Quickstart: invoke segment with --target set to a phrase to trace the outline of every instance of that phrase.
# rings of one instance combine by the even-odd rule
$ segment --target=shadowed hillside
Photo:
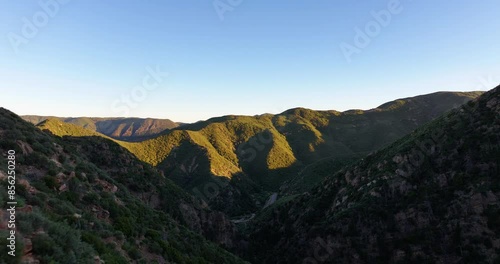
[[[200,203],[148,164],[139,161],[129,152],[115,143],[105,138],[80,134],[85,137],[56,137],[43,132],[7,110],[0,108],[0,149],[4,156],[0,163],[0,199],[5,206],[8,200],[7,189],[6,154],[8,150],[16,150],[16,200],[18,204],[16,216],[17,246],[17,258],[7,258],[6,247],[2,247],[0,263],[10,263],[39,261],[43,263],[119,263],[143,262],[148,263],[244,263],[203,236],[229,249],[237,243],[231,222],[221,213],[212,211],[204,204]],[[5,224],[8,216],[5,209],[0,213],[1,223]],[[45,124],[59,127],[58,120],[48,120]],[[2,224],[0,230],[2,237],[6,237],[7,227]],[[76,134],[82,131],[69,131]]]
[[[156,137],[139,142],[126,142],[109,137],[85,125],[68,123],[56,118],[48,118],[35,127],[6,110],[1,110],[0,148],[4,151],[16,149],[19,174],[17,194],[20,210],[18,217],[19,255],[23,260],[58,260],[65,263],[77,260],[114,262],[235,263],[243,262],[220,247],[228,249],[255,263],[325,263],[337,261],[358,263],[417,262],[495,260],[498,253],[497,229],[499,185],[497,181],[499,161],[499,93],[497,88],[472,101],[481,92],[463,93],[443,92],[392,101],[372,110],[323,111],[295,108],[276,115],[244,116],[224,116],[172,129]],[[0,197],[6,202],[7,196],[4,187]],[[6,167],[4,158],[0,165]]]
[[[254,219],[249,232],[251,244],[247,253],[248,258],[263,263],[498,263],[500,259],[500,164],[500,86],[461,107],[443,115],[390,145],[339,171],[336,166],[332,166],[330,175],[309,192],[280,199]],[[383,106],[398,109],[407,104],[392,103]]]

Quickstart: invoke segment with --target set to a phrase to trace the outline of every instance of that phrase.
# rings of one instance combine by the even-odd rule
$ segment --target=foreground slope
[[[161,263],[243,263],[238,258],[205,239],[203,235],[222,245],[230,247],[232,235],[221,235],[226,227],[228,233],[232,233],[230,223],[223,215],[209,210],[150,166],[137,160],[134,156],[112,141],[99,137],[58,137],[47,134],[3,108],[0,111],[0,150],[4,156],[0,161],[0,198],[5,207],[7,199],[7,150],[16,150],[16,198],[18,205],[16,216],[17,246],[16,258],[8,257],[5,246],[0,250],[1,262],[12,263],[19,261],[39,261],[43,263],[97,263],[102,260],[106,263],[128,263],[132,262]],[[5,224],[8,216],[5,209],[0,212],[2,238],[6,236],[8,230]]]
[[[247,253],[249,258],[260,263],[498,263],[500,256],[500,89],[497,87],[458,109],[453,110],[383,149],[328,177],[310,192],[278,201],[254,220],[250,238],[251,244]]]

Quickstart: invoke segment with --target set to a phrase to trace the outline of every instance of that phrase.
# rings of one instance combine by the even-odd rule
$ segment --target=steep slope
[[[197,185],[190,184],[195,180],[197,174],[220,176],[229,178],[233,175],[242,173],[267,190],[274,191],[295,172],[314,162],[326,158],[361,157],[390,143],[439,115],[478,96],[481,92],[461,93],[444,92],[399,100],[368,111],[349,111],[341,113],[334,111],[316,111],[300,108],[289,110],[277,115],[245,116],[225,116],[193,124],[188,124],[176,129],[169,133],[153,139],[131,144],[128,149],[141,159],[164,170],[167,175],[183,186],[203,188],[204,181]],[[195,159],[198,166],[188,174],[181,168],[189,165]]]
[[[432,94],[397,100],[368,111],[354,110],[344,112],[330,111],[317,111],[301,108],[290,109],[278,115],[242,116],[223,116],[192,124],[186,124],[157,137],[139,142],[118,142],[141,160],[158,167],[165,175],[190,192],[204,199],[214,207],[234,215],[250,213],[260,207],[269,194],[277,191],[281,187],[284,192],[294,193],[306,190],[323,179],[325,174],[308,173],[309,165],[319,162],[341,166],[360,158],[391,143],[448,110],[457,107],[471,99],[477,97],[481,92],[460,93],[456,92],[440,92]]]
[[[139,141],[151,138],[159,135],[169,130],[179,126],[179,124],[167,119],[137,118],[93,118],[85,117],[69,118],[26,115],[28,116],[22,116],[23,119],[36,125],[47,119],[59,119],[64,122],[76,125],[105,135],[115,139],[127,141]]]
[[[496,263],[500,260],[500,120],[500,86],[457,109],[453,110],[379,151],[368,156],[356,163],[340,170],[332,167],[332,174],[309,192],[280,199],[253,220],[253,226],[250,232],[250,245],[247,254],[249,259],[263,263]],[[394,103],[381,108],[394,108]],[[397,110],[405,105],[397,103]]]
[[[105,171],[122,184],[127,187],[130,193],[154,209],[163,211],[168,213],[178,222],[188,227],[192,230],[221,245],[227,248],[232,248],[236,247],[238,242],[234,227],[229,220],[224,214],[212,210],[203,202],[195,198],[179,187],[155,168],[150,165],[140,161],[132,154],[116,144],[100,137],[84,138],[65,137],[63,141],[68,141],[77,146],[74,150],[93,164]]]
[[[106,263],[154,262],[165,263],[244,263],[236,257],[204,238],[202,234],[227,247],[231,246],[233,236],[223,234],[233,232],[231,224],[221,213],[213,212],[163,176],[151,166],[139,161],[130,153],[111,141],[100,137],[58,137],[47,134],[7,110],[0,108],[0,151],[4,153],[0,163],[0,199],[4,207],[9,199],[7,192],[7,150],[16,150],[16,192],[17,210],[16,215],[17,251],[16,258],[8,257],[5,246],[1,248],[0,263],[15,263],[22,261],[40,261],[44,263],[97,263],[102,260]],[[3,209],[0,213],[0,233],[7,238],[7,211]]]
[[[459,106],[471,99],[479,97],[484,92],[437,92],[431,94],[395,100],[368,111],[356,110],[344,112],[347,116],[337,115],[331,121],[326,133],[331,135],[338,141],[330,142],[328,136],[324,136],[328,144],[337,145],[333,148],[318,148],[315,152],[307,155],[315,155],[310,164],[303,169],[293,178],[281,186],[281,191],[285,194],[291,194],[306,191],[312,186],[320,181],[334,168],[340,168],[363,157],[369,153],[382,147],[405,135],[421,125],[449,110]],[[303,116],[309,113],[304,113],[305,109],[294,109],[296,112],[302,110]],[[306,153],[306,145],[303,153]],[[317,116],[315,120],[320,120]]]

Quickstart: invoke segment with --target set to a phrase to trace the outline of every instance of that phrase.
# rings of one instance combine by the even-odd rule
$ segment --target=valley
[[[43,0],[2,2],[0,13],[0,130],[0,264],[432,264],[500,264],[500,53],[497,49],[500,2],[496,1],[260,1],[231,0],[193,1],[95,1]]]
[[[499,221],[500,91],[498,87],[487,92],[441,92],[394,100],[371,110],[324,111],[296,108],[279,113],[250,116],[222,116],[190,124],[179,124],[169,120],[76,118],[26,116],[20,117],[6,109],[0,109],[0,148],[4,154],[11,149],[17,153],[19,220],[17,258],[8,261],[73,262],[136,263],[335,263],[392,263],[497,261],[500,250],[497,225]],[[6,159],[0,162],[2,185],[6,186]],[[0,191],[2,201],[6,200],[6,187]]]

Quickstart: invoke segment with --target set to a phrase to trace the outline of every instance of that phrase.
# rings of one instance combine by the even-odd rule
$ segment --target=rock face
[[[247,254],[248,258],[264,263],[493,263],[500,260],[500,88],[498,87],[482,96],[422,127],[391,145],[330,176],[310,192],[277,206],[270,207],[266,218],[256,222],[249,237],[251,242]]]

